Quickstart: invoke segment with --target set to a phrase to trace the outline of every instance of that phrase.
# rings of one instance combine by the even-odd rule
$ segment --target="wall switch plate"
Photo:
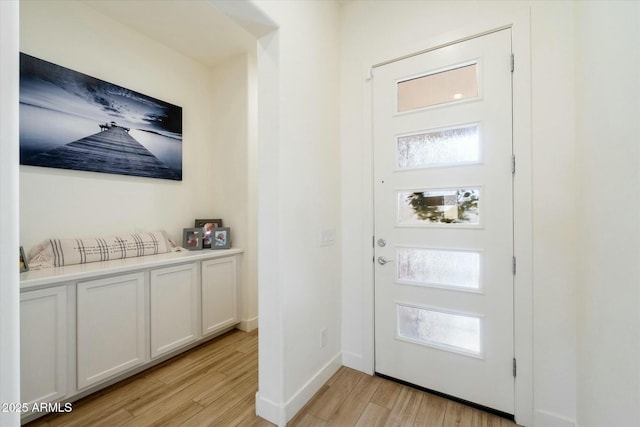
[[[335,244],[336,238],[336,230],[334,229],[325,229],[320,232],[320,246],[329,246]]]

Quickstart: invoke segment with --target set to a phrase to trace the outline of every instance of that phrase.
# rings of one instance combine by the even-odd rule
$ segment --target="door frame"
[[[363,89],[363,140],[365,144],[363,155],[363,202],[369,208],[363,222],[364,234],[374,236],[373,141],[373,97],[371,80],[377,67],[393,62],[503,29],[511,29],[513,52],[515,56],[515,68],[512,77],[513,151],[516,158],[516,171],[513,184],[514,222],[514,254],[517,260],[517,270],[514,279],[514,350],[517,361],[517,375],[515,379],[515,419],[518,424],[526,426],[533,425],[533,262],[532,208],[531,80],[530,13],[528,9],[487,20],[422,41],[411,46],[381,55],[366,62],[363,71],[364,80]],[[363,276],[366,284],[363,295],[364,310],[363,335],[363,369],[373,375],[375,368],[374,325],[374,279],[373,248],[371,242],[365,238],[366,248],[362,262]]]
[[[0,402],[20,402],[20,338],[19,334],[20,324],[19,307],[20,303],[19,282],[19,273],[15,265],[15,255],[19,244],[19,123],[17,106],[19,101],[19,3],[15,1],[0,2],[0,86],[2,93],[0,100],[0,276],[0,364]],[[20,425],[20,413],[0,411],[0,425]]]

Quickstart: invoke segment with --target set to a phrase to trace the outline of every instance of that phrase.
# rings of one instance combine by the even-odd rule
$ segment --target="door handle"
[[[388,263],[393,262],[393,260],[386,259],[385,257],[381,256],[380,255],[377,259],[377,260],[380,265],[384,265]]]

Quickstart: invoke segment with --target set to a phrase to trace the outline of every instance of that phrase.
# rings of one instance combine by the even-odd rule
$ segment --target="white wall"
[[[532,79],[531,87],[533,180],[533,296],[534,314],[534,425],[542,427],[571,427],[576,421],[576,304],[575,297],[578,287],[576,279],[576,199],[574,195],[576,186],[576,141],[574,131],[575,113],[574,100],[575,90],[573,82],[575,56],[573,32],[573,2],[534,2],[531,9]]]
[[[531,207],[533,215],[534,362],[534,421],[539,426],[571,426],[576,418],[576,305],[576,253],[575,198],[571,197],[575,189],[574,89],[571,78],[573,71],[573,4],[569,2],[439,2],[389,1],[374,2],[354,1],[343,5],[341,29],[342,180],[342,203],[343,249],[342,260],[343,302],[342,343],[345,364],[367,371],[371,370],[371,347],[366,338],[371,322],[371,284],[362,261],[370,260],[372,226],[365,218],[371,218],[370,179],[365,173],[370,167],[370,143],[367,139],[365,70],[376,62],[424,49],[445,41],[447,34],[459,34],[484,22],[500,25],[509,24],[511,15],[531,12],[531,75],[532,138],[533,180]],[[516,67],[527,62],[516,57]]]
[[[577,10],[575,41],[577,49],[576,76],[577,134],[579,177],[579,187],[576,219],[580,219],[578,301],[578,419],[580,427],[619,426],[637,426],[640,419],[640,262],[640,224],[638,212],[640,208],[640,73],[640,2],[581,2]]]
[[[20,50],[40,58],[183,107],[183,181],[173,181],[26,166],[20,166],[20,186],[21,244],[27,249],[46,238],[87,237],[105,234],[163,229],[180,245],[183,227],[192,227],[194,219],[219,215],[217,208],[220,204],[209,196],[214,185],[222,185],[213,181],[214,157],[212,130],[214,121],[211,97],[213,83],[210,69],[124,26],[80,3],[48,1],[44,2],[21,2]]]
[[[335,2],[306,2],[266,1],[254,3],[279,27],[277,31],[261,39],[261,51],[258,56],[258,67],[260,74],[260,240],[259,244],[260,266],[260,379],[257,412],[282,426],[340,365],[340,169],[339,115],[338,8]],[[333,245],[320,247],[321,230],[335,230],[338,241]],[[321,349],[320,331],[326,327],[328,343]]]
[[[210,122],[212,127],[210,139],[213,149],[209,164],[213,174],[213,182],[206,196],[214,203],[213,211],[222,218],[226,227],[231,227],[232,245],[245,249],[241,259],[244,285],[241,289],[239,312],[243,321],[240,327],[245,330],[255,329],[257,325],[257,234],[256,224],[257,218],[256,203],[257,199],[256,162],[257,150],[255,130],[256,110],[256,97],[255,52],[235,57],[216,67],[212,71],[214,86],[211,96],[213,108]]]
[[[20,371],[19,348],[19,281],[15,255],[19,240],[18,230],[19,220],[18,197],[18,116],[16,106],[18,102],[19,63],[18,58],[19,31],[18,26],[19,9],[18,2],[0,1],[0,399],[0,403],[20,402],[20,390],[19,375]],[[10,412],[0,411],[0,425],[9,427],[20,425],[20,414],[15,411]]]

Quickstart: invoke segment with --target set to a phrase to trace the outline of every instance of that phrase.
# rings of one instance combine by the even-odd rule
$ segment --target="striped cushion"
[[[166,237],[162,231],[120,235],[103,238],[68,239],[51,239],[40,244],[40,253],[36,254],[30,253],[30,257],[35,261],[40,261],[40,267],[72,265],[134,257],[164,253],[169,251]]]

